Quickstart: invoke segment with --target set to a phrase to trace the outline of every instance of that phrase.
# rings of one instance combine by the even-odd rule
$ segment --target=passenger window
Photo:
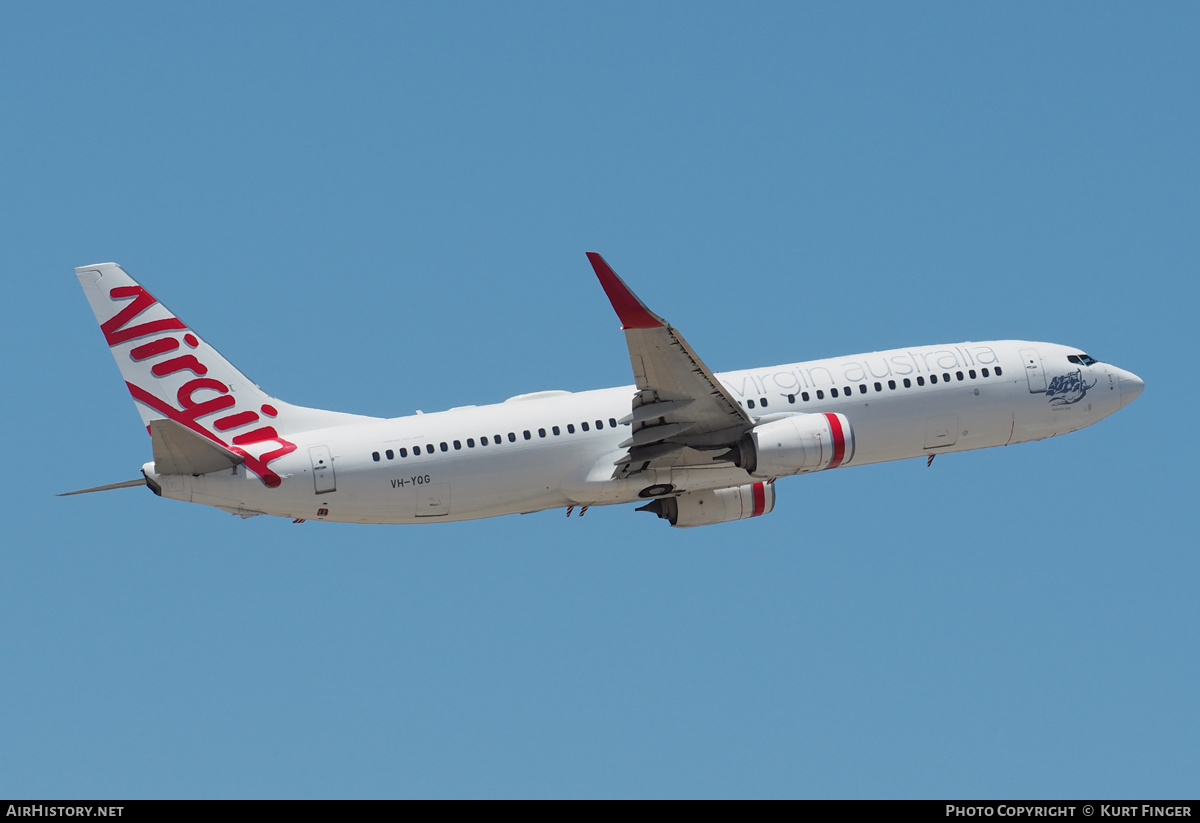
[[[615,428],[617,425],[615,418],[609,418],[609,423],[610,427]]]
[[[501,444],[502,440],[501,435],[497,434],[496,433],[493,437],[493,442],[497,445]]]
[[[976,374],[975,370],[972,369],[968,371],[969,376],[971,379],[975,379],[977,375]]]
[[[379,452],[372,452],[372,457],[375,462],[379,462],[381,458]]]
[[[989,377],[989,371],[987,368],[983,368],[982,367],[981,372],[982,377],[986,378]]]
[[[920,386],[924,386],[925,384],[925,380],[923,376],[918,376],[917,379],[917,385]]]
[[[768,406],[768,402],[767,398],[760,398],[760,405],[762,408],[766,408]]]
[[[930,383],[935,385],[938,381],[938,376],[935,374],[931,374],[930,377]]]
[[[994,371],[996,376],[1000,376],[1002,375],[1002,371],[1000,366],[995,366]]]
[[[802,392],[801,397],[802,401],[807,402],[811,401],[810,400],[810,396],[808,392]]]
[[[449,448],[447,443],[443,441],[443,442],[440,443],[440,449],[442,452],[446,452],[450,449]]]
[[[750,399],[745,402],[748,409],[755,409],[755,404],[754,400]]]
[[[817,390],[816,395],[817,399],[819,400],[824,399],[824,394],[823,390]]]
[[[414,456],[416,456],[421,454],[421,446],[417,445],[413,447],[413,452]]]
[[[475,442],[473,438],[468,438],[466,442],[467,442],[467,447],[470,448],[474,448],[475,446]]]
[[[394,451],[390,449],[385,451],[385,455],[388,460],[394,459]]]
[[[552,432],[555,436],[559,436],[561,434],[560,429],[557,425],[552,427]]]
[[[839,397],[839,390],[835,387],[830,389],[830,394],[831,398],[835,398]]]
[[[959,371],[957,372],[956,373],[956,377],[958,381],[962,381],[964,379],[964,375],[963,372]]]
[[[904,378],[903,380],[903,384],[905,388],[911,388],[912,384],[910,379],[908,378]]]
[[[480,437],[480,446],[485,447],[489,444],[489,440],[487,436]]]
[[[896,389],[896,384],[895,380],[888,380],[888,386],[890,390],[892,390]]]
[[[787,394],[788,403],[790,404],[794,404],[796,399],[794,394],[789,394],[788,396]]]
[[[453,440],[453,446],[455,450],[461,450],[462,446],[461,441],[457,440]]]
[[[587,432],[591,429],[589,429],[589,424],[586,420],[581,423],[581,428],[583,432]]]
[[[597,420],[596,419],[595,424],[597,430],[601,430],[605,427],[602,420]]]
[[[546,431],[544,428],[540,428],[539,427],[538,432],[539,437],[544,438],[546,437]]]
[[[570,435],[571,434],[575,433],[575,428],[574,424],[568,424],[567,427],[567,431]]]
[[[950,381],[950,377],[949,373],[944,373],[942,376],[943,382],[949,383]]]
[[[426,451],[429,455],[434,453],[434,446],[431,444],[427,444],[426,447]]]
[[[844,395],[847,397],[851,396],[852,392],[851,388],[847,386],[848,387],[844,387],[843,392],[844,390]]]
[[[859,388],[860,390],[860,394],[866,394],[867,392],[867,388],[865,384],[860,384]]]
[[[523,436],[526,441],[531,440],[532,436],[531,432],[528,430],[524,430],[523,432]]]
[[[882,390],[882,385],[879,381],[874,383],[874,388],[876,392],[881,392]]]
[[[407,449],[403,447],[399,449],[399,454],[400,458],[405,458],[408,456],[407,451]]]

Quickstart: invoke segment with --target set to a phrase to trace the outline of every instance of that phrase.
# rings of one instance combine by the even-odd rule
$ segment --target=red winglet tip
[[[623,329],[659,328],[665,326],[665,322],[650,311],[616,274],[599,253],[587,252],[587,256],[602,286],[621,322]]]

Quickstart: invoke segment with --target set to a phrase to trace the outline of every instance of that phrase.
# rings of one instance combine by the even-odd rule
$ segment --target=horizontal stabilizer
[[[243,457],[189,429],[181,424],[169,419],[157,419],[149,422],[149,429],[152,440],[155,472],[164,475],[198,475],[230,469],[244,462]]]
[[[116,489],[138,487],[147,485],[145,478],[141,478],[133,480],[125,481],[81,490],[58,494],[57,496],[68,496]]]

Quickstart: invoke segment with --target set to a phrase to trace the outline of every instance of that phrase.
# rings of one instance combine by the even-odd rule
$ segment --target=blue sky
[[[1200,757],[1200,606],[1197,601],[1195,382],[1200,68],[1195,4],[676,4],[58,4],[9,5],[0,24],[0,237],[9,308],[2,326],[9,459],[2,483],[8,523],[0,552],[0,796],[88,797],[471,796],[1196,797]],[[135,477],[150,447],[71,268],[115,259],[268,391],[291,402],[390,417],[552,388],[575,390],[630,383],[623,336],[583,254],[596,249],[717,371],[934,342],[1013,337],[1073,344],[1144,377],[1146,394],[1122,413],[1082,432],[1042,443],[781,480],[771,516],[698,530],[675,530],[628,507],[593,508],[583,520],[555,512],[430,527],[369,527],[238,518],[133,490],[62,499],[53,493]]]

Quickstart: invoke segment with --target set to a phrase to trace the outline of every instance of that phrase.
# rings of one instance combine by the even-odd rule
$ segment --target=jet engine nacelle
[[[734,521],[762,515],[772,511],[775,501],[774,484],[767,482],[758,482],[735,487],[688,492],[672,497],[659,498],[642,507],[637,511],[649,511],[670,522],[671,526],[685,528]]]
[[[792,415],[757,425],[739,441],[735,447],[718,459],[729,460],[752,475],[771,478],[840,467],[850,462],[855,450],[854,436],[849,421],[844,415],[835,413],[812,413]]]

